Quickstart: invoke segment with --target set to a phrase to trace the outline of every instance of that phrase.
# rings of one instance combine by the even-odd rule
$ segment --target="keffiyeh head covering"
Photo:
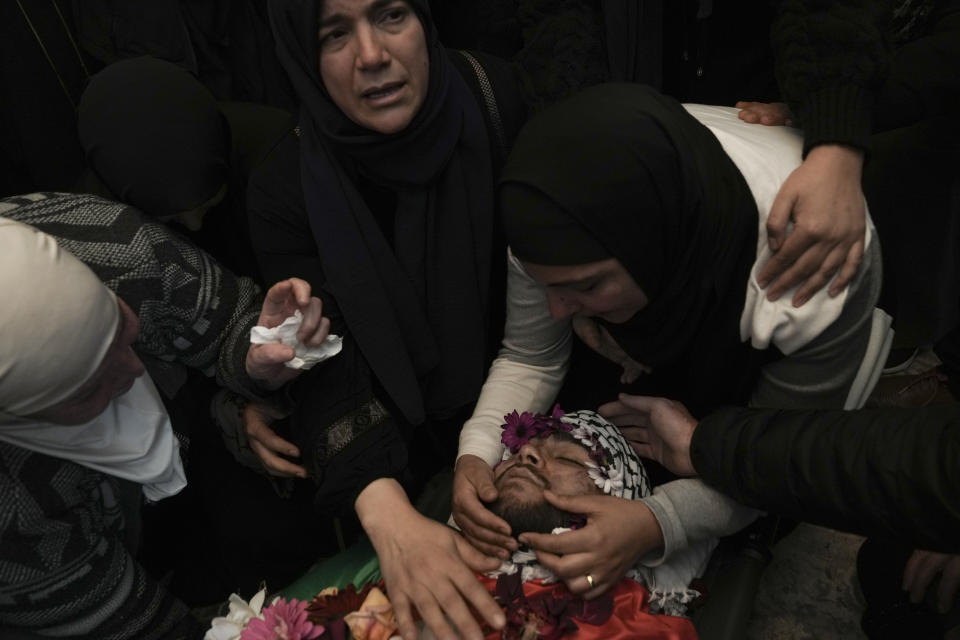
[[[522,438],[504,437],[512,444],[504,450],[502,460],[510,459],[525,441],[533,437],[548,437],[553,433],[565,433],[587,449],[593,461],[587,472],[604,495],[637,501],[651,494],[652,488],[644,465],[618,428],[594,411],[584,410],[563,414],[556,407],[550,416],[525,414],[508,416],[503,428],[516,430],[519,424],[527,434]],[[699,593],[689,588],[690,582],[703,571],[710,554],[716,543],[714,539],[697,540],[686,548],[676,552],[665,562],[649,568],[638,562],[625,576],[650,588],[652,612],[683,615],[689,602]],[[521,581],[538,580],[548,583],[556,581],[556,577],[548,570],[540,565],[533,551],[522,548],[489,576],[521,572]],[[567,529],[558,529],[553,532],[562,535]]]
[[[507,423],[503,425],[505,431],[514,428],[518,421],[526,422],[531,428],[525,440],[511,440],[515,446],[508,446],[504,451],[502,460],[509,460],[522,444],[532,437],[547,437],[555,433],[565,433],[574,439],[589,452],[592,460],[588,474],[605,495],[634,500],[649,495],[651,491],[649,478],[642,462],[622,434],[619,428],[592,410],[584,410],[560,415],[560,411],[555,408],[553,416],[531,415],[526,413],[513,419],[507,415]]]
[[[302,102],[299,124],[302,186],[307,213],[326,279],[324,286],[336,299],[351,333],[380,383],[408,421],[419,424],[428,415],[447,414],[476,400],[484,375],[493,228],[494,190],[489,140],[480,106],[440,43],[427,0],[406,0],[423,27],[429,58],[429,81],[424,103],[407,128],[389,136],[358,126],[330,99],[319,72],[318,27],[320,0],[275,0],[268,5],[279,58]],[[363,179],[396,195],[392,241],[386,237],[356,184]]]
[[[500,179],[503,219],[512,251],[520,260],[547,265],[577,265],[612,257],[619,261],[650,300],[648,305],[623,324],[600,321],[631,358],[650,367],[663,382],[656,392],[683,400],[695,413],[718,404],[746,401],[759,369],[756,352],[741,341],[739,325],[751,267],[756,259],[758,215],[755,201],[743,177],[714,135],[674,100],[640,84],[609,84],[593,87],[540,113],[522,130]]]
[[[72,396],[95,372],[114,340],[119,320],[118,305],[113,293],[102,284],[92,271],[68,252],[61,250],[54,238],[31,227],[6,218],[0,218],[0,289],[4,301],[0,308],[0,413],[17,416],[29,415],[50,407]]]

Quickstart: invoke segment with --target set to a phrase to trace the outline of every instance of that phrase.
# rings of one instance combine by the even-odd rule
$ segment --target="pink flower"
[[[319,637],[324,632],[324,626],[315,625],[307,620],[306,607],[308,603],[292,599],[288,602],[283,598],[279,598],[261,612],[263,617],[251,620],[240,636],[240,640],[312,640]]]
[[[504,445],[507,446],[511,453],[515,453],[532,438],[539,434],[538,423],[534,416],[527,412],[520,414],[515,410],[511,413],[503,417],[506,423],[502,425],[503,431],[501,435],[501,440]]]

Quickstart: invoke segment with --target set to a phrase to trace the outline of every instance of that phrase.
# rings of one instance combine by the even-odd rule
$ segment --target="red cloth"
[[[637,582],[629,579],[624,579],[612,590],[613,600],[613,613],[607,621],[600,625],[594,625],[575,619],[579,630],[563,637],[570,640],[697,640],[698,635],[691,621],[685,618],[649,613],[649,591]],[[524,595],[529,600],[536,599],[557,590],[567,590],[563,583],[544,585],[537,581],[529,581],[522,585]],[[491,593],[495,592],[497,579],[480,576],[480,580]],[[486,635],[486,640],[499,640],[500,631],[492,631]]]

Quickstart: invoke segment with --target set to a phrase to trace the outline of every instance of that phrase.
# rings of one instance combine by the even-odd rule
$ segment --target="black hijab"
[[[503,212],[509,243],[518,258],[548,264],[579,264],[612,256],[619,260],[647,295],[649,304],[624,324],[603,323],[616,341],[633,359],[650,366],[668,392],[701,410],[717,404],[746,401],[765,357],[740,340],[739,326],[749,273],[756,256],[758,215],[754,199],[744,179],[712,133],[672,100],[647,87],[634,84],[611,84],[594,87],[542,113],[522,130],[503,174]],[[549,203],[541,207],[530,206],[531,194]],[[545,220],[552,216],[558,221],[552,227]],[[607,256],[596,255],[600,246]]]
[[[269,5],[279,56],[301,100],[300,128],[301,172],[307,212],[327,280],[325,285],[337,300],[352,335],[384,388],[408,420],[419,424],[427,414],[444,415],[476,400],[483,377],[494,204],[491,159],[484,118],[467,84],[457,72],[439,42],[426,0],[407,0],[424,26],[429,52],[429,86],[423,106],[405,130],[393,135],[379,134],[356,125],[331,101],[323,85],[318,68],[318,0],[276,0]],[[397,193],[393,247],[386,239],[355,185],[360,176]]]
[[[94,76],[81,99],[78,109],[78,132],[88,160],[99,177],[116,197],[153,216],[171,216],[194,208],[212,198],[229,181],[230,130],[211,93],[188,71],[172,63],[145,56],[113,63]]]

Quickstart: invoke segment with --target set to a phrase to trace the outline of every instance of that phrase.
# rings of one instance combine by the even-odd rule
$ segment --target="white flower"
[[[587,471],[588,475],[594,482],[597,487],[605,494],[610,495],[614,492],[621,493],[623,486],[623,470],[618,467],[612,467],[602,468],[587,461]]]
[[[602,490],[606,481],[606,477],[602,469],[598,466],[590,462],[585,462],[589,478],[593,480],[596,485]]]
[[[607,470],[608,476],[605,486],[602,490],[609,495],[611,495],[615,492],[619,494],[623,488],[623,470],[619,467],[612,467]]]
[[[226,616],[216,617],[211,622],[211,627],[204,636],[204,640],[239,640],[242,632],[252,618],[262,618],[261,611],[265,599],[266,589],[264,588],[257,592],[248,603],[234,593],[229,596],[229,609]]]

